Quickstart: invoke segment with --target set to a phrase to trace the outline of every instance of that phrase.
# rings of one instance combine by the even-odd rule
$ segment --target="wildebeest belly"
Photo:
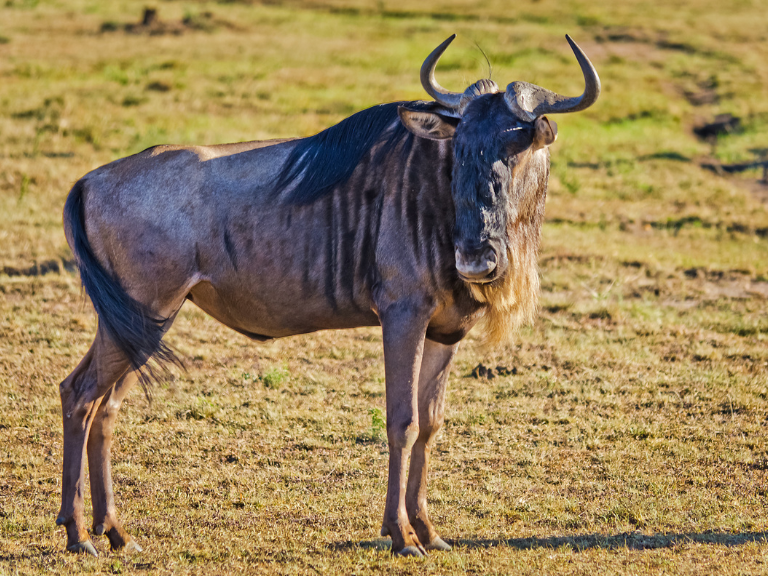
[[[365,308],[351,301],[335,301],[333,306],[329,306],[327,300],[316,296],[308,298],[298,290],[290,290],[282,285],[269,292],[255,287],[243,291],[230,286],[216,286],[204,280],[190,291],[188,298],[201,309],[229,327],[255,340],[262,340],[312,332],[325,329],[337,329],[379,325],[378,317],[370,307]]]

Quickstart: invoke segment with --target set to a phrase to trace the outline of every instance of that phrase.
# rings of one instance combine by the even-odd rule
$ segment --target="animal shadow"
[[[591,549],[621,549],[642,550],[668,548],[687,543],[712,544],[734,547],[754,542],[768,542],[768,531],[735,533],[722,531],[707,531],[700,533],[673,533],[648,535],[638,531],[612,535],[600,534],[500,539],[455,539],[446,541],[455,549],[465,548],[469,549],[503,547],[525,550],[540,548],[549,548],[554,549],[567,546],[578,552]],[[383,551],[391,549],[391,540],[381,539],[359,542],[346,541],[331,544],[329,548],[339,551],[358,549]]]

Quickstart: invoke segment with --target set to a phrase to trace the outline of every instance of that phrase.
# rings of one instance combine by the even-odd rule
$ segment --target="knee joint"
[[[419,426],[418,422],[411,419],[396,422],[388,422],[387,429],[390,442],[397,446],[410,446],[415,442],[419,435]]]
[[[420,428],[419,433],[419,440],[423,441],[427,443],[431,442],[433,438],[437,435],[442,426],[442,422],[430,422]]]

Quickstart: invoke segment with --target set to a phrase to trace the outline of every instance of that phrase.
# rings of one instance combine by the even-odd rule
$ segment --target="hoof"
[[[86,553],[98,558],[98,554],[93,544],[89,539],[84,541],[76,543],[66,547],[68,551],[74,553]]]
[[[380,532],[381,536],[384,537],[390,536],[390,532],[388,528],[384,525],[382,525]]]
[[[425,550],[424,552],[416,546],[408,546],[396,553],[398,555],[404,557],[415,557],[422,558],[426,556]]]
[[[143,552],[143,548],[137,543],[132,539],[131,539],[118,551],[124,554],[139,553]]]
[[[56,519],[55,523],[60,526],[66,524],[67,520],[67,518],[63,515],[59,515]]]
[[[431,542],[425,546],[425,549],[429,551],[433,550],[440,551],[451,551],[452,547],[439,537],[438,537]]]
[[[104,525],[98,525],[93,531],[98,534],[104,534],[108,537],[112,551],[126,554],[143,552],[142,547],[129,535],[121,528],[114,526],[107,530]]]

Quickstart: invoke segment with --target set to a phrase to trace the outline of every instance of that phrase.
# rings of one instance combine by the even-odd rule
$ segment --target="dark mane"
[[[279,194],[288,188],[292,188],[288,196],[290,203],[308,204],[318,199],[349,178],[358,164],[374,145],[386,138],[383,146],[377,153],[377,159],[396,147],[403,140],[412,136],[399,121],[397,109],[403,101],[375,106],[354,114],[335,125],[313,136],[300,140],[291,152],[275,183],[275,192]]]

